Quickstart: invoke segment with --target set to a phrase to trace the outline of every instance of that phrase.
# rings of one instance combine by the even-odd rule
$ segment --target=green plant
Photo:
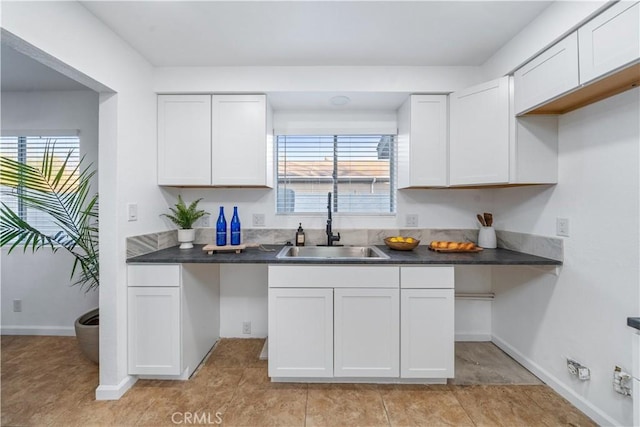
[[[203,210],[197,210],[197,205],[203,199],[201,198],[196,200],[188,206],[186,205],[180,195],[178,195],[178,203],[175,204],[175,208],[170,207],[172,214],[162,214],[182,229],[191,229],[194,223],[200,218],[209,214]]]
[[[16,199],[27,210],[35,210],[47,214],[60,231],[52,235],[45,234],[15,212],[3,202],[0,211],[0,247],[9,246],[9,253],[19,246],[25,251],[30,248],[34,252],[45,246],[51,247],[54,252],[62,248],[71,254],[74,258],[71,276],[74,285],[79,285],[87,291],[97,289],[99,285],[98,218],[98,193],[91,194],[90,181],[96,171],[83,168],[84,156],[76,166],[68,164],[73,150],[61,158],[55,154],[55,142],[48,141],[45,147],[42,161],[39,168],[4,156],[0,157],[0,184],[6,197]]]

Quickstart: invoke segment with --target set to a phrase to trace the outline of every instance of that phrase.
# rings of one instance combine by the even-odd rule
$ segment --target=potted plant
[[[71,272],[72,285],[78,285],[87,292],[96,290],[99,286],[98,220],[98,193],[91,193],[90,182],[96,171],[83,168],[84,157],[75,167],[69,163],[73,150],[62,156],[56,153],[55,143],[48,141],[45,147],[41,164],[38,167],[6,157],[0,157],[0,184],[6,197],[15,199],[24,211],[35,210],[46,214],[59,231],[51,235],[44,233],[10,208],[3,202],[0,209],[0,247],[9,246],[9,253],[19,246],[25,251],[29,248],[34,252],[44,247],[49,247],[55,252],[61,249],[68,252],[75,258]],[[75,323],[76,333],[81,350],[92,361],[99,363],[99,314],[97,308],[77,318]]]
[[[179,249],[188,249],[193,248],[193,242],[195,239],[195,230],[192,228],[194,223],[200,218],[209,214],[203,210],[198,210],[197,207],[202,198],[196,200],[188,206],[186,205],[180,195],[178,195],[178,203],[175,204],[175,208],[170,207],[172,214],[161,214],[169,219],[179,227],[178,234],[178,240],[181,244]]]

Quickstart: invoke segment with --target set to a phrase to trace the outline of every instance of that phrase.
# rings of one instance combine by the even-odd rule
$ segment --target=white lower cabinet
[[[333,289],[305,288],[307,289],[281,288],[279,289],[269,289],[268,304],[269,345],[268,350],[268,369],[270,377],[333,377]]]
[[[401,378],[454,378],[454,289],[401,289]]]
[[[338,288],[334,290],[334,311],[335,329],[334,342],[334,377],[398,377],[399,373],[399,289]]]
[[[278,265],[269,267],[269,376],[277,381],[297,378],[316,378],[337,381],[358,378],[363,381],[415,379],[441,380],[454,376],[454,277],[453,266],[406,267],[394,266],[325,266]]]
[[[177,375],[181,373],[180,293],[180,287],[128,287],[129,365],[129,374]]]
[[[187,379],[195,370],[218,339],[219,335],[219,277],[217,265],[192,264],[132,264],[127,267],[128,297],[127,319],[128,339],[128,374],[163,379]]]

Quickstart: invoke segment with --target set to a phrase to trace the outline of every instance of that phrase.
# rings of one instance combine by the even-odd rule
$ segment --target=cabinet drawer
[[[400,273],[401,281],[401,288],[408,289],[445,289],[454,288],[454,266],[432,266],[428,267],[418,266],[403,266]]]
[[[176,287],[180,286],[180,265],[176,264],[165,265],[161,264],[154,264],[150,265],[129,265],[127,269],[127,284],[131,287],[142,287],[146,286],[163,287]]]
[[[364,266],[360,265],[350,266],[320,265],[292,266],[272,265],[269,269],[269,288],[288,287],[304,288],[308,287],[325,288],[399,288],[399,266]]]

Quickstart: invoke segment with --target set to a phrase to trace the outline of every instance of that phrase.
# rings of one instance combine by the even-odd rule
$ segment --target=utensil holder
[[[484,226],[479,229],[478,238],[478,246],[485,248],[491,249],[497,247],[497,240],[495,230],[492,226]]]

